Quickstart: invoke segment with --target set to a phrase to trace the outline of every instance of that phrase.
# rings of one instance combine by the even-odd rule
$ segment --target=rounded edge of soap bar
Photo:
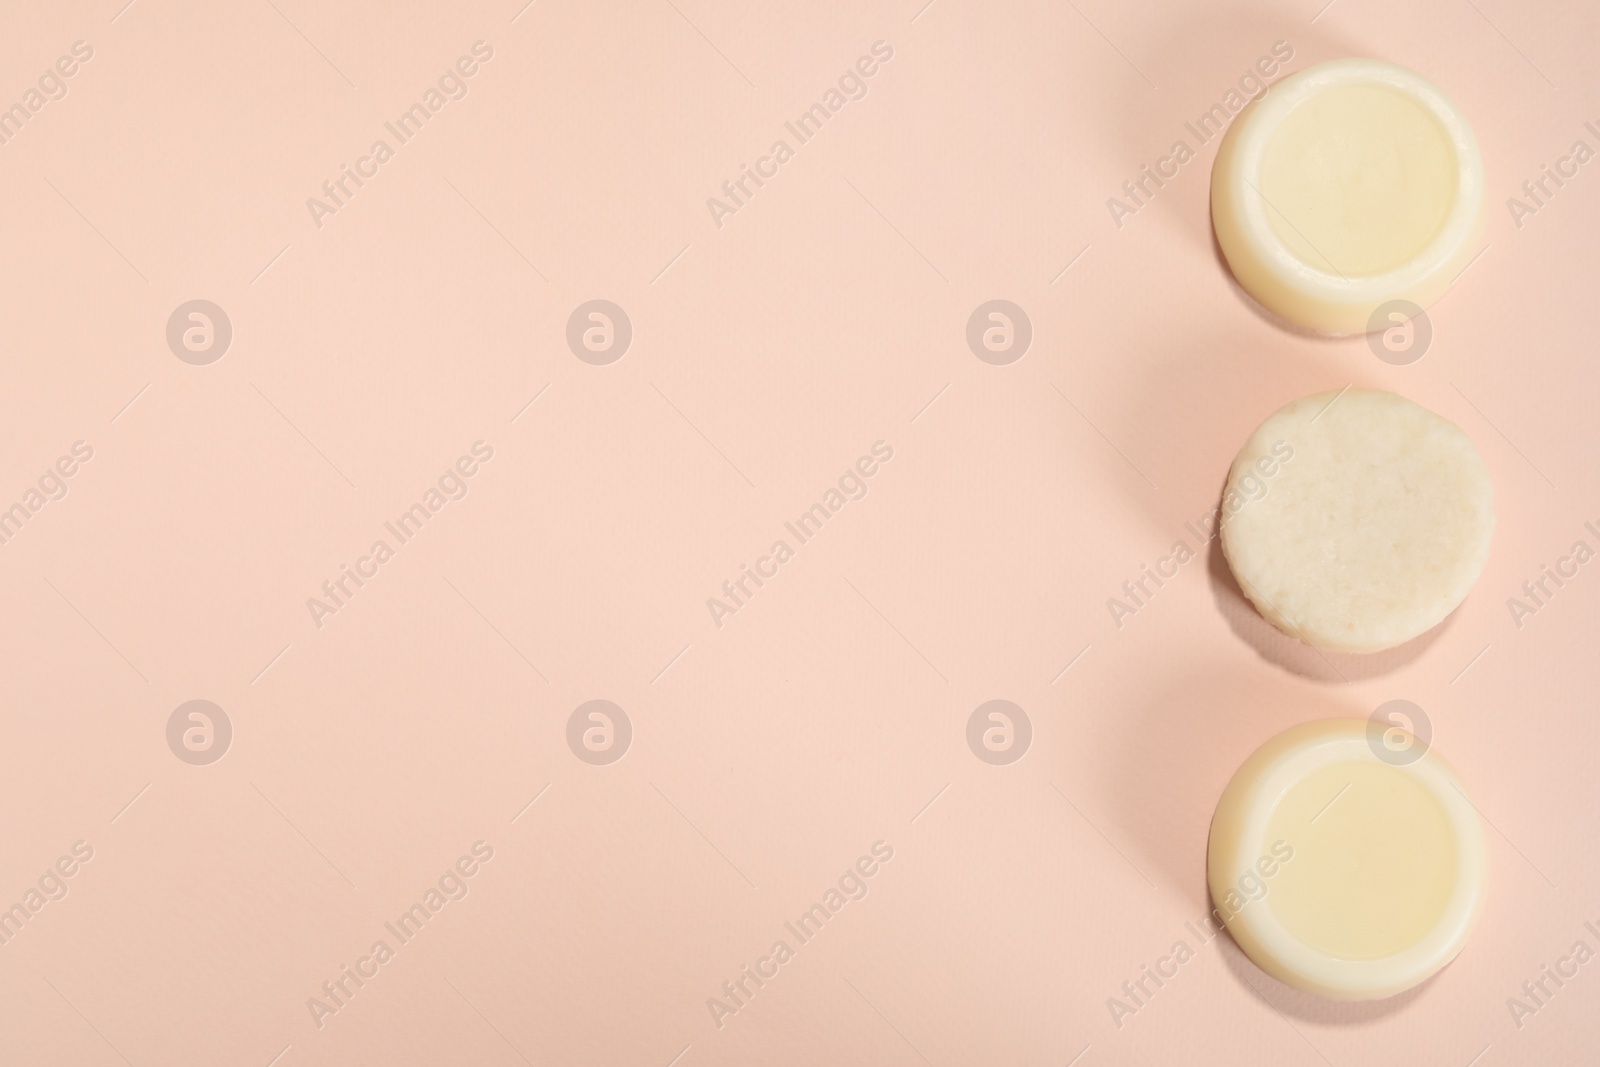
[[[1267,621],[1289,636],[1329,653],[1371,654],[1397,647],[1437,627],[1465,600],[1483,572],[1491,550],[1496,523],[1492,480],[1474,442],[1454,423],[1399,393],[1346,387],[1345,391],[1313,394],[1293,400],[1267,417],[1248,437],[1230,468],[1218,527],[1222,552],[1243,593]],[[1272,555],[1249,551],[1249,530],[1277,516],[1270,502],[1277,479],[1302,477],[1313,456],[1303,454],[1295,467],[1295,449],[1304,454],[1310,435],[1329,440],[1338,461],[1393,472],[1392,456],[1370,451],[1381,435],[1362,434],[1357,443],[1339,439],[1338,424],[1356,414],[1378,410],[1381,404],[1416,424],[1406,448],[1409,456],[1444,463],[1454,459],[1467,466],[1458,482],[1472,491],[1462,499],[1465,516],[1476,520],[1472,528],[1454,531],[1449,540],[1463,549],[1458,566],[1423,571],[1449,581],[1449,589],[1436,598],[1407,602],[1397,601],[1393,587],[1387,588],[1387,614],[1364,628],[1353,623],[1345,605],[1331,598],[1332,608],[1298,602],[1310,586],[1298,577],[1286,586],[1271,580]],[[1348,574],[1361,560],[1351,558],[1349,546],[1330,539],[1324,529],[1310,531],[1323,545],[1321,564]],[[1290,459],[1274,469],[1275,477],[1263,481],[1260,462],[1278,456],[1283,443],[1291,445]],[[1260,493],[1252,492],[1244,482],[1253,475]],[[1371,500],[1362,500],[1358,511],[1372,512]],[[1415,488],[1407,488],[1406,500],[1415,497]],[[1227,501],[1242,501],[1234,511]],[[1279,521],[1301,520],[1292,515]]]
[[[1224,790],[1213,817],[1207,851],[1207,879],[1213,905],[1242,951],[1260,968],[1285,984],[1337,1000],[1375,1000],[1393,996],[1419,985],[1454,960],[1469,938],[1485,903],[1488,877],[1487,847],[1477,813],[1448,763],[1431,748],[1407,733],[1411,745],[1424,746],[1421,756],[1404,765],[1378,759],[1368,732],[1376,729],[1365,719],[1326,719],[1301,724],[1272,737],[1244,761]],[[1456,881],[1442,914],[1428,934],[1397,953],[1374,959],[1345,959],[1311,947],[1288,931],[1270,906],[1270,879],[1266,894],[1252,905],[1228,915],[1221,906],[1243,872],[1257,869],[1273,813],[1289,788],[1319,767],[1349,760],[1369,760],[1412,777],[1438,801],[1454,834],[1457,851]]]
[[[1391,300],[1406,300],[1425,308],[1441,297],[1473,254],[1485,223],[1485,178],[1478,144],[1469,123],[1442,90],[1420,75],[1396,64],[1370,58],[1347,58],[1320,63],[1284,79],[1251,104],[1226,131],[1213,166],[1211,192],[1213,224],[1218,243],[1233,274],[1246,291],[1274,315],[1320,333],[1338,336],[1366,333],[1375,310]],[[1269,207],[1259,193],[1261,165],[1266,146],[1283,121],[1298,105],[1326,90],[1353,85],[1376,85],[1402,93],[1423,107],[1438,122],[1454,152],[1458,180],[1451,209],[1432,241],[1408,261],[1383,273],[1350,277],[1317,268],[1294,253],[1279,237],[1268,216]]]

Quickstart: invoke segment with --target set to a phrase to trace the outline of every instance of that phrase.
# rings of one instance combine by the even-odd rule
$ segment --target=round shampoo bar
[[[1220,516],[1222,550],[1242,590],[1267,620],[1313,647],[1335,652],[1371,653],[1400,645],[1437,625],[1464,600],[1487,561],[1494,525],[1492,487],[1484,464],[1471,440],[1453,423],[1394,393],[1351,389],[1299,398],[1270,416],[1248,439],[1231,468]]]
[[[1227,129],[1212,171],[1212,215],[1218,242],[1237,280],[1256,300],[1283,319],[1325,334],[1343,335],[1369,331],[1375,312],[1390,301],[1403,300],[1425,307],[1441,296],[1475,253],[1484,217],[1484,174],[1476,139],[1464,117],[1436,86],[1412,71],[1380,60],[1351,58],[1322,63],[1284,79],[1254,103]]]
[[[1303,723],[1271,739],[1245,761],[1223,792],[1212,821],[1208,851],[1208,881],[1214,907],[1245,954],[1270,975],[1297,988],[1343,1000],[1379,999],[1413,988],[1447,965],[1463,948],[1481,909],[1487,883],[1487,852],[1477,815],[1447,763],[1409,733],[1355,718]]]

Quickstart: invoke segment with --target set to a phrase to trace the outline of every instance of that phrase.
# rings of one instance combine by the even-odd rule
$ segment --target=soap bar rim
[[[1411,774],[1440,804],[1454,833],[1457,855],[1456,882],[1442,916],[1426,936],[1397,953],[1375,959],[1344,960],[1305,944],[1288,931],[1263,897],[1223,921],[1238,945],[1257,966],[1286,984],[1338,1000],[1372,1000],[1393,996],[1421,984],[1455,959],[1465,945],[1482,911],[1487,891],[1488,852],[1478,814],[1448,762],[1429,746],[1415,762],[1402,766],[1381,762],[1368,744],[1369,721],[1355,718],[1327,718],[1300,724],[1275,735],[1255,750],[1237,769],[1219,799],[1210,827],[1207,849],[1207,881],[1214,908],[1244,870],[1253,866],[1261,853],[1271,816],[1288,789],[1314,768],[1354,758],[1377,761],[1398,772]],[[1229,818],[1241,828],[1233,840],[1218,832],[1218,824]],[[1266,796],[1272,786],[1278,786],[1276,795]]]
[[[1340,336],[1367,332],[1368,319],[1376,308],[1392,299],[1407,299],[1426,307],[1443,295],[1459,272],[1450,268],[1465,261],[1486,225],[1486,182],[1480,149],[1470,123],[1442,89],[1416,71],[1387,61],[1368,57],[1348,57],[1322,62],[1289,76],[1247,106],[1225,132],[1212,167],[1211,210],[1214,233],[1230,269],[1249,294],[1275,315],[1319,333]],[[1359,84],[1376,85],[1400,92],[1423,106],[1438,122],[1454,154],[1457,178],[1451,211],[1431,241],[1408,260],[1384,273],[1348,276],[1323,270],[1296,255],[1279,237],[1268,216],[1269,207],[1259,192],[1261,162],[1267,141],[1293,109],[1310,97],[1328,89]],[[1319,310],[1310,322],[1291,315],[1256,291],[1262,277]],[[1234,225],[1217,226],[1219,216]]]

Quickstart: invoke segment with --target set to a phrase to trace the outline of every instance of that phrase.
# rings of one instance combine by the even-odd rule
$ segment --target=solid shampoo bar
[[[1482,906],[1487,879],[1487,853],[1477,814],[1448,764],[1413,735],[1355,718],[1304,723],[1271,739],[1246,760],[1224,790],[1212,821],[1208,851],[1208,880],[1215,908],[1244,953],[1267,973],[1295,987],[1337,999],[1375,999],[1394,995],[1422,982],[1448,964],[1463,948]]]
[[[1492,489],[1487,470],[1470,438],[1453,423],[1394,393],[1350,389],[1295,400],[1265,420],[1241,449],[1231,471],[1221,522],[1221,547],[1244,593],[1273,625],[1315,647],[1336,652],[1372,653],[1399,645],[1438,625],[1467,595],[1487,561],[1494,525]]]
[[[1476,140],[1465,118],[1436,86],[1412,71],[1380,60],[1351,58],[1322,63],[1284,79],[1243,112],[1224,137],[1212,171],[1212,216],[1218,242],[1237,280],[1257,301],[1284,319],[1322,333],[1342,335],[1369,331],[1374,313],[1389,301],[1404,300],[1425,307],[1441,296],[1477,250],[1484,209],[1484,175]]]

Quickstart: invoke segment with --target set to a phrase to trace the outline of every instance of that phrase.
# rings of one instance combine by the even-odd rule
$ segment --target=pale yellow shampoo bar
[[[1410,989],[1443,968],[1461,951],[1482,908],[1487,878],[1487,852],[1476,812],[1448,764],[1416,737],[1353,718],[1302,723],[1270,740],[1246,760],[1225,789],[1213,818],[1208,851],[1208,878],[1214,905],[1242,950],[1265,971],[1289,985],[1337,999],[1377,999]]]
[[[1464,117],[1438,87],[1410,70],[1380,60],[1352,58],[1319,64],[1284,79],[1254,103],[1229,128],[1212,169],[1212,216],[1218,242],[1238,282],[1262,305],[1285,320],[1320,333],[1339,335],[1367,332],[1377,309],[1400,299],[1424,308],[1441,296],[1478,250],[1484,214],[1484,174],[1476,139]]]

